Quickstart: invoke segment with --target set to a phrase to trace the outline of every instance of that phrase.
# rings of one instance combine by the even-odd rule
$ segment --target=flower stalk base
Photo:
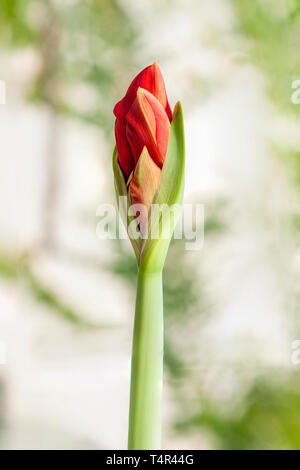
[[[141,269],[139,270],[134,327],[132,353],[130,402],[128,450],[145,450],[161,448],[162,420],[162,393],[163,371],[163,305],[162,272],[151,272]]]

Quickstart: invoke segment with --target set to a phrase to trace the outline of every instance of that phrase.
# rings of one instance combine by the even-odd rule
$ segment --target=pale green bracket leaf
[[[127,231],[130,223],[134,219],[128,216],[128,205],[130,205],[130,201],[128,201],[128,192],[126,184],[123,173],[119,165],[117,155],[116,146],[113,152],[113,158],[112,160],[113,164],[113,168],[115,189],[118,207],[119,212],[121,215],[122,220]],[[137,260],[139,259],[141,244],[141,239],[133,239],[128,232],[129,237],[135,253]],[[126,201],[127,201],[126,205],[119,204],[120,200],[119,199],[120,196],[126,197]]]

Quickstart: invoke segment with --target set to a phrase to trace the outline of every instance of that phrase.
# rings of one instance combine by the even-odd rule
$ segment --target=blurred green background
[[[187,157],[185,201],[205,204],[205,241],[201,251],[186,251],[184,241],[172,241],[164,273],[165,339],[164,447],[170,449],[300,449],[300,344],[300,323],[298,317],[300,301],[300,141],[300,104],[292,103],[293,82],[300,79],[300,0],[139,0],[2,0],[0,6],[0,78],[6,89],[6,103],[0,105],[0,186],[0,449],[126,449],[131,343],[136,275],[135,259],[127,241],[97,239],[97,205],[114,202],[111,155],[114,144],[112,107],[122,97],[133,77],[145,66],[157,60],[163,72],[171,106],[181,99],[185,117]]]

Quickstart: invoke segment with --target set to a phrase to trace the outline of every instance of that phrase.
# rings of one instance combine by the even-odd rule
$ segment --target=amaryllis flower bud
[[[118,161],[126,179],[131,178],[129,189],[132,203],[144,205],[148,211],[159,184],[160,175],[167,151],[172,114],[167,97],[163,78],[158,65],[154,63],[143,70],[132,82],[124,98],[115,105],[114,112],[116,117],[115,132]]]
[[[115,105],[114,112],[116,119],[115,128],[116,144],[119,163],[127,179],[136,165],[139,156],[137,153],[137,146],[133,144],[127,133],[130,133],[127,116],[130,115],[132,120],[136,114],[132,108],[133,105],[136,110],[138,103],[144,103],[143,110],[147,117],[160,112],[157,110],[159,103],[167,115],[170,122],[172,119],[172,112],[168,102],[164,81],[158,65],[155,63],[142,70],[132,82],[124,98]],[[147,91],[159,102],[153,105],[153,101],[147,105],[143,96],[137,101],[137,93],[139,88]],[[153,123],[151,116],[149,121]],[[149,107],[155,108],[151,111]],[[140,155],[143,145],[139,153]],[[143,95],[142,90],[140,95]],[[131,121],[131,126],[134,127]]]
[[[164,204],[177,203],[176,196],[182,190],[184,170],[184,151],[182,115],[180,105],[176,105],[173,115],[168,101],[164,81],[158,65],[154,63],[140,72],[130,85],[124,98],[115,105],[114,112],[116,118],[115,127],[116,149],[114,156],[114,167],[117,195],[127,196],[129,204],[142,204],[147,211],[140,216],[139,227],[143,239],[148,227],[147,223],[151,205],[157,200]],[[139,259],[142,251],[142,244],[133,243],[137,255]],[[169,167],[165,171],[165,161],[170,150],[170,139],[172,141]],[[171,139],[172,128],[175,136]],[[129,221],[127,213],[125,220]]]

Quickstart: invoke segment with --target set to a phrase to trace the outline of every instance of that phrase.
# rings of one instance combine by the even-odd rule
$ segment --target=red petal
[[[167,97],[164,81],[158,65],[155,61],[153,64],[147,67],[138,74],[132,82],[124,98],[115,105],[114,111],[115,117],[125,117],[136,97],[137,90],[140,87],[148,91],[157,98],[167,114],[170,121],[172,120],[172,112]]]
[[[170,128],[170,122],[166,113],[157,99],[146,90],[139,88],[137,92],[137,96],[126,117],[127,120],[126,133],[128,141],[136,164],[145,145],[151,157],[158,166],[162,167],[166,155],[168,144]]]
[[[125,175],[128,180],[131,173],[134,168],[135,164],[127,139],[126,134],[126,123],[125,119],[121,119],[117,118],[115,124],[115,134],[117,151],[119,164]]]

